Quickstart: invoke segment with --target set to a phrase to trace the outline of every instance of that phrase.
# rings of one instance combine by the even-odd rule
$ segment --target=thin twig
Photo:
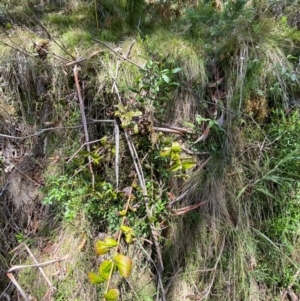
[[[1,41],[0,42],[0,43],[7,47],[8,47],[27,56],[29,57],[33,57],[33,55],[32,55],[27,52],[25,52],[27,51],[19,48],[20,47],[9,45],[8,43]],[[13,43],[12,40],[11,42]]]
[[[70,60],[66,58],[52,52],[47,50],[47,49],[38,46],[33,40],[32,42],[35,47],[39,47],[39,48],[39,49],[44,50],[42,51],[46,53],[44,54],[49,54],[53,55],[53,56],[58,58],[69,62],[69,63],[65,65],[68,66],[68,64],[70,65],[74,62],[70,62]],[[81,61],[77,61],[74,63],[79,62]]]
[[[12,253],[24,246],[26,250],[29,255],[33,260],[36,264],[28,265],[15,265],[10,268],[7,272],[7,276],[12,282],[18,290],[24,299],[26,301],[30,301],[26,294],[21,287],[15,278],[12,272],[21,269],[30,267],[37,267],[45,279],[51,289],[54,288],[51,282],[44,272],[42,268],[42,267],[65,259],[69,256],[68,255],[62,258],[45,262],[41,263],[39,263],[31,251],[25,243],[22,243],[19,245],[10,252],[11,253]]]
[[[37,132],[36,133],[25,136],[13,136],[4,134],[0,134],[0,137],[11,139],[17,139],[21,140],[23,139],[27,139],[31,137],[37,136],[45,132],[55,130],[72,129],[79,128],[83,126],[81,125],[77,125],[79,126],[75,126],[59,127],[54,127],[42,129]]]
[[[102,139],[96,139],[98,140],[91,141],[87,143],[88,142],[83,143],[77,151],[68,159],[67,164],[69,164],[76,156],[82,149],[83,148],[88,144],[93,144],[100,141]]]
[[[165,288],[166,294],[170,288],[173,281],[180,273],[180,272],[182,269],[182,267],[180,267],[168,280],[167,284],[166,284]]]
[[[129,47],[125,57],[128,58],[129,58],[129,56],[133,47],[133,46],[136,41],[135,38],[131,43]]]
[[[115,143],[116,148],[115,153],[115,168],[116,182],[116,186],[117,192],[119,189],[119,155],[120,149],[119,151],[120,145],[120,137],[119,128],[116,122],[114,124]]]
[[[25,173],[19,169],[15,164],[14,167],[18,172],[19,172],[25,177],[29,180],[33,182],[35,185],[39,187],[41,185],[35,181]]]
[[[97,30],[99,31],[100,30],[99,27],[98,17],[97,6],[97,2],[98,1],[94,0],[94,9],[96,22]]]
[[[35,22],[44,30],[47,35],[49,40],[53,41],[57,46],[67,54],[74,60],[76,60],[75,58],[66,48],[56,41],[56,40],[49,32],[46,28],[37,18],[31,19],[30,16],[26,16],[30,19]]]
[[[95,41],[103,45],[113,52],[114,53],[116,54],[124,60],[125,60],[137,67],[137,68],[142,69],[143,69],[143,68],[129,59],[125,56],[119,53],[105,43],[97,39],[92,39]]]
[[[5,297],[7,301],[10,301],[11,299],[9,295],[5,292],[3,292],[2,294],[1,292],[0,298],[4,297],[4,299]]]
[[[61,261],[67,259],[67,256],[54,260],[51,260],[46,262],[38,263],[30,265],[15,265],[11,267],[8,271],[9,273],[20,269],[35,267],[39,267],[38,268],[49,265],[50,264]]]

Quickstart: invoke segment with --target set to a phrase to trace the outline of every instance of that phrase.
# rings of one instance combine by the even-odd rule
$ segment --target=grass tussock
[[[186,82],[193,81],[197,81],[202,88],[207,82],[207,72],[205,66],[203,54],[204,54],[203,49],[199,46],[194,45],[190,42],[179,35],[176,35],[166,31],[160,30],[149,36],[146,41],[146,46],[149,52],[154,54],[157,58],[157,60],[165,60],[172,59],[174,62],[174,66],[183,68],[181,74]]]

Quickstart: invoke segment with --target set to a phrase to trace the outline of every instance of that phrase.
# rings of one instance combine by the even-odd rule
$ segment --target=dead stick
[[[78,68],[76,64],[73,70],[74,71],[74,75],[75,81],[79,102],[79,105],[81,113],[82,119],[82,123],[84,128],[85,136],[85,141],[87,149],[87,150],[89,153],[91,152],[90,147],[89,140],[89,136],[87,126],[86,115],[85,115],[83,99],[82,98],[81,91],[78,78]],[[92,176],[92,186],[94,190],[95,178],[92,166],[92,159],[90,155],[89,154],[88,158],[90,162],[89,163],[90,172]]]
[[[38,266],[38,268],[41,273],[45,279],[51,289],[52,285],[53,286],[50,280],[49,279],[46,275],[44,271],[41,266]],[[26,249],[26,250],[35,263],[35,264],[39,265],[39,263],[31,251],[25,243],[24,244],[24,245]]]
[[[17,270],[25,268],[37,267],[41,267],[54,263],[64,260],[68,257],[66,256],[64,257],[59,259],[47,261],[47,262],[38,263],[30,265],[15,265],[11,267],[8,271],[9,273],[14,271]]]
[[[27,296],[26,294],[21,287],[15,278],[12,273],[7,273],[7,277],[11,280],[18,290],[24,299],[26,301],[30,301],[30,300]]]

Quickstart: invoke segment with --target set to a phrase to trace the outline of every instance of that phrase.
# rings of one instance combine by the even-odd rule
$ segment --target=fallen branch
[[[184,133],[178,130],[173,129],[169,128],[166,128],[153,126],[153,131],[160,132],[173,133],[171,134],[183,135]]]
[[[30,301],[30,300],[27,296],[26,294],[21,287],[15,278],[12,273],[7,273],[7,276],[15,286],[20,293],[24,299],[24,301]]]
[[[25,243],[21,243],[21,244],[11,251],[10,253],[12,253],[21,248],[21,247],[25,247],[26,250],[29,255],[35,263],[31,265],[15,265],[10,268],[7,272],[7,276],[15,286],[20,293],[24,299],[26,301],[30,301],[30,300],[15,278],[12,272],[20,269],[27,268],[37,267],[49,286],[50,290],[49,291],[57,290],[56,289],[52,284],[48,277],[46,275],[42,268],[42,267],[65,259],[69,256],[68,255],[62,258],[45,262],[41,263],[39,263],[31,251]]]

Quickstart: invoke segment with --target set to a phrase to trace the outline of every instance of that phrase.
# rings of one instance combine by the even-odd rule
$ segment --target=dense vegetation
[[[0,300],[101,300],[138,300],[300,300],[300,189],[299,185],[300,151],[300,98],[299,75],[300,37],[299,1],[267,0],[201,0],[197,1],[87,0],[8,0],[0,2],[0,155],[2,188],[0,194]]]

